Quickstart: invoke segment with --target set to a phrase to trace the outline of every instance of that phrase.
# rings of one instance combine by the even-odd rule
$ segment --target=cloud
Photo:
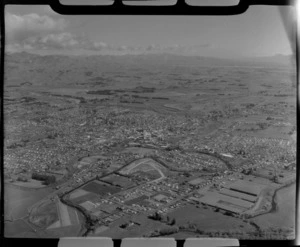
[[[109,47],[106,43],[102,42],[92,42],[90,47],[88,48],[91,50],[101,50],[106,48],[110,48]]]
[[[44,35],[31,37],[27,39],[23,42],[23,45],[29,45],[36,49],[77,49],[96,50],[100,50],[105,48],[108,46],[104,43],[100,42],[91,42],[86,36],[80,35],[76,35],[68,32],[64,32],[62,33],[55,33]]]
[[[30,45],[33,47],[41,49],[50,49],[48,48],[55,49],[62,49],[66,48],[69,49],[75,47],[79,45],[79,41],[70,33],[64,32],[66,33],[51,34],[40,36],[32,37],[25,40],[24,44]]]
[[[6,28],[6,34],[7,40],[11,43],[21,43],[25,40],[32,37],[39,35],[52,33],[59,32],[63,31],[67,26],[67,22],[61,18],[55,19],[49,16],[45,15],[42,16],[35,13],[24,15],[17,15],[6,12],[5,16]]]
[[[180,44],[169,45],[155,44],[140,46],[139,45],[133,46],[126,44],[115,45],[106,43],[99,41],[94,41],[90,40],[89,36],[85,34],[79,35],[69,32],[70,29],[67,21],[58,15],[54,15],[46,14],[47,12],[51,13],[51,9],[45,8],[43,14],[43,15],[34,13],[23,15],[18,15],[7,12],[5,16],[6,26],[6,43],[8,51],[37,50],[75,50],[100,51],[105,53],[120,54],[130,54],[151,53],[168,52],[178,54],[182,54],[189,53],[193,54],[211,48],[212,44],[200,44],[188,46]]]

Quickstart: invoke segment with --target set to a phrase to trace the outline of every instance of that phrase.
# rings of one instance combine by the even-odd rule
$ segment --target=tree
[[[178,227],[171,227],[169,228],[164,228],[159,230],[159,234],[162,235],[169,235],[175,233],[176,233],[180,230],[179,229]]]
[[[167,223],[168,222],[170,221],[170,217],[168,215],[166,218]]]
[[[161,221],[162,220],[162,216],[157,212],[156,212],[152,215],[151,215],[147,217],[154,220]]]
[[[176,221],[174,217],[170,223],[170,225],[175,225],[176,223]]]
[[[40,174],[36,173],[32,173],[32,179],[39,180],[39,181],[43,181],[43,184],[48,185],[56,182],[56,177],[53,175]]]
[[[19,176],[17,179],[17,181],[26,182],[28,182],[28,178],[24,176]]]

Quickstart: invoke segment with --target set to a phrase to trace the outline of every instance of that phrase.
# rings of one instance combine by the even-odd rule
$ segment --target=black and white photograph
[[[10,238],[107,237],[114,239],[138,237],[149,238],[166,237],[180,240],[190,238],[229,238],[249,240],[294,240],[296,219],[296,111],[297,99],[296,32],[292,25],[297,14],[295,6],[252,5],[242,15],[61,15],[47,5],[5,5],[5,39],[3,107],[4,143],[3,149],[4,195],[4,236]],[[143,1],[150,5],[174,4],[177,0]],[[186,0],[190,5],[205,4],[218,1]],[[144,2],[123,0],[124,5],[140,4]],[[60,0],[65,4],[79,4],[83,1]],[[114,0],[101,0],[102,5],[112,4]],[[229,5],[240,1],[220,1]]]

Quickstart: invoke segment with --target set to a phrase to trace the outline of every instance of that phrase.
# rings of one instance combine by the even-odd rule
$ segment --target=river
[[[274,199],[275,199],[277,205],[276,209],[272,212],[259,216],[254,218],[255,223],[256,223],[263,228],[267,228],[271,226],[276,227],[293,228],[294,230],[295,226],[295,222],[296,200],[296,185],[294,182],[293,184],[287,187],[285,187],[277,191],[277,192]]]

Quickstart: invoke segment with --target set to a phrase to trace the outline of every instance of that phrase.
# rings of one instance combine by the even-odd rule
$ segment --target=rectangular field
[[[103,218],[109,215],[109,214],[106,213],[100,210],[94,212],[91,214],[97,217],[101,216],[101,218]]]
[[[228,186],[225,187],[227,188],[236,191],[244,193],[255,196],[258,196],[260,193],[266,186],[261,184],[253,183],[248,181],[242,180],[237,180],[237,181],[233,183]]]
[[[73,225],[77,225],[79,224],[79,220],[78,215],[76,210],[70,207],[68,207],[69,216],[71,221],[72,226]]]
[[[217,192],[209,192],[202,197],[198,199],[200,202],[229,211],[236,212],[240,212],[244,211],[249,208],[253,205],[253,203],[240,199],[229,196],[223,195]]]
[[[195,178],[197,179],[190,180],[188,183],[192,185],[196,185],[201,183],[204,182],[205,182],[205,180],[201,178]]]
[[[118,206],[117,204],[102,204],[99,208],[100,210],[105,212],[106,213],[110,214],[116,210]]]
[[[219,207],[227,211],[235,213],[241,213],[247,209],[248,208],[241,207],[237,205],[222,201],[221,199],[219,202],[218,200],[218,203]]]
[[[115,186],[110,185],[108,184],[102,183],[98,181],[93,181],[84,186],[82,189],[96,194],[102,196],[110,195],[118,192],[122,190],[121,189]]]
[[[135,198],[131,200],[126,201],[125,204],[127,205],[138,204],[146,199],[148,199],[148,197],[144,195],[141,196],[136,198]]]
[[[90,193],[86,191],[81,189],[79,189],[74,191],[70,194],[70,199],[74,199],[85,195]]]
[[[60,223],[61,221],[61,226],[67,226],[71,225],[70,215],[69,214],[68,207],[64,204],[59,201],[61,200],[57,200],[57,206],[59,215]]]
[[[103,181],[114,184],[114,185],[119,186],[125,188],[127,188],[135,185],[135,183],[128,178],[123,176],[115,175],[117,174],[113,174],[101,179]]]
[[[238,198],[251,202],[255,202],[257,198],[258,197],[254,196],[243,193],[240,192],[227,189],[223,189],[220,191],[220,195],[221,194],[229,196],[236,198]]]
[[[80,204],[79,205],[83,207],[87,210],[90,211],[96,207],[94,203],[93,205],[93,203],[89,201],[86,201]]]
[[[91,201],[95,199],[96,197],[97,199],[97,195],[93,193],[89,193],[88,191],[88,194],[78,197],[74,199],[71,199],[71,201],[77,204],[83,203],[83,202],[91,200]]]

